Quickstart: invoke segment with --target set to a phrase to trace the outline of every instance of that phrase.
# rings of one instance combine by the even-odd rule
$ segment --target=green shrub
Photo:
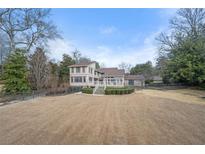
[[[145,80],[145,84],[149,84],[153,83],[153,80]]]
[[[105,90],[105,94],[108,95],[118,95],[129,94],[134,92],[134,87],[117,87],[119,88],[113,87],[107,87]]]
[[[106,95],[110,95],[110,90],[108,89],[106,89],[105,92]]]
[[[115,95],[116,94],[116,90],[114,89],[115,90],[110,89],[111,93],[111,94]]]
[[[93,94],[93,88],[85,87],[87,88],[82,88],[82,93],[91,94]]]

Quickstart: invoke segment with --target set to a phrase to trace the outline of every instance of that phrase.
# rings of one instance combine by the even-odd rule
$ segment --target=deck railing
[[[104,81],[94,81],[95,86],[104,86],[102,87],[107,86],[123,86],[124,85],[123,82],[111,81],[106,81],[108,82]]]

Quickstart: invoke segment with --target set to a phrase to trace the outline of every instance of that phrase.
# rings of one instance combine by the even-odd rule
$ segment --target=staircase
[[[104,94],[104,87],[97,86],[99,87],[96,87],[93,93],[94,94]]]

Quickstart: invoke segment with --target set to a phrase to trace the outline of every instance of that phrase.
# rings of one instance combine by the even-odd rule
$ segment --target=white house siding
[[[125,75],[122,70],[118,70],[117,68],[104,68],[100,70],[98,68],[96,71],[96,63],[91,63],[87,65],[79,65],[81,64],[74,65],[70,67],[70,85],[73,86],[90,86],[117,87],[130,86],[129,84],[129,80],[132,80],[133,82],[133,86],[143,87],[144,85],[144,79],[141,80],[142,77],[141,76]]]
[[[70,70],[70,85],[73,86],[92,86],[96,85],[94,83],[94,78],[99,78],[99,74],[95,74],[95,63],[93,63],[87,66],[71,67]],[[86,82],[82,81],[84,82],[75,82],[75,78],[77,77],[83,77],[81,78],[85,77],[86,78]],[[80,72],[77,72],[77,69],[80,68]],[[83,67],[85,70],[85,72],[83,72]],[[90,78],[92,79],[90,82]]]
[[[105,77],[103,78],[104,84],[105,86],[112,87],[123,87],[124,85],[124,77],[123,76],[121,77]]]

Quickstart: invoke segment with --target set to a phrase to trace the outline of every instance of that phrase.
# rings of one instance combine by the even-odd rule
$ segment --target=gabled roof
[[[120,69],[113,67],[115,68],[100,68],[96,70],[104,74],[104,76],[123,76],[125,73],[124,69]]]
[[[144,76],[142,75],[134,75],[126,74],[125,76],[125,80],[145,80]]]
[[[97,63],[94,61],[90,61],[92,62],[81,62],[77,64],[71,65],[68,67],[78,67],[87,66],[93,63]]]

